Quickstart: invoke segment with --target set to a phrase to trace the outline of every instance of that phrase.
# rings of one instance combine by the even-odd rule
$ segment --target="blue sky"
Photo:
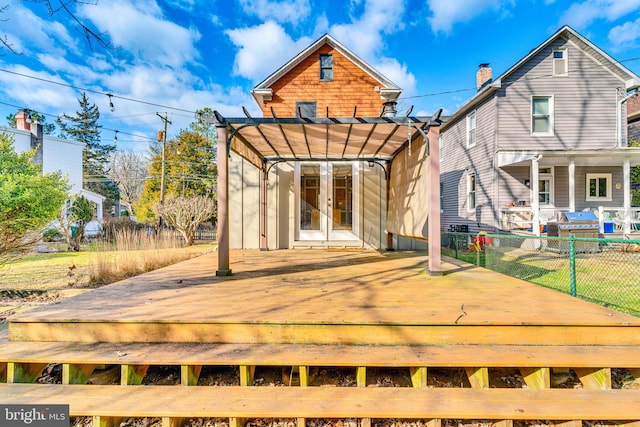
[[[6,125],[5,117],[22,106],[48,115],[49,123],[59,114],[76,112],[81,87],[96,92],[87,96],[100,107],[103,140],[112,140],[117,129],[119,149],[144,151],[163,124],[156,113],[168,113],[170,138],[189,125],[196,109],[208,106],[228,117],[242,116],[242,105],[257,117],[261,114],[249,90],[326,32],[403,88],[398,110],[403,112],[413,105],[413,115],[430,115],[441,107],[448,114],[473,95],[478,64],[489,63],[497,77],[566,23],[640,76],[640,0],[357,0],[338,2],[331,0],[166,0],[100,0],[90,4],[74,3],[71,9],[85,24],[101,34],[117,48],[108,50],[94,43],[89,44],[67,14],[60,10],[51,15],[43,2],[0,0],[0,6],[9,6],[0,17],[0,33],[20,55],[0,50],[0,125]],[[112,93],[115,111],[110,111],[107,93]],[[54,8],[61,3],[51,0]]]

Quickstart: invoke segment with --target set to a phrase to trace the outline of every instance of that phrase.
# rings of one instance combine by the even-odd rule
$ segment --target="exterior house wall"
[[[318,117],[353,117],[355,108],[358,117],[378,117],[385,101],[380,95],[384,85],[361,67],[329,44],[323,44],[270,84],[271,98],[260,103],[263,117],[272,117],[271,107],[279,118],[297,117],[296,102],[316,102]],[[295,166],[293,162],[275,164],[269,169],[267,199],[267,244],[269,248],[290,248],[294,247],[344,245],[380,248],[386,246],[386,186],[384,172],[379,165],[369,168],[367,162],[358,162],[358,191],[353,200],[358,202],[359,218],[353,220],[357,228],[358,241],[298,241],[297,206],[295,191]],[[232,153],[229,165],[229,232],[231,248],[259,248],[261,244],[260,233],[261,170],[244,160],[236,153]],[[320,81],[320,54],[333,54],[333,81]]]
[[[42,146],[42,167],[43,173],[55,172],[60,171],[63,176],[67,177],[69,185],[71,186],[70,193],[75,194],[79,193],[82,189],[82,159],[83,145],[76,142],[44,135]],[[32,137],[31,131],[20,129],[3,128],[2,131],[10,135],[13,139],[13,145],[16,152],[20,153],[30,150]]]
[[[498,91],[500,120],[498,130],[499,138],[498,143],[499,149],[516,150],[538,149],[609,148],[616,146],[616,88],[623,84],[603,67],[597,66],[594,60],[573,44],[563,39],[557,39],[516,70],[502,82],[502,88]],[[554,112],[554,134],[549,136],[541,136],[531,135],[531,97],[536,96],[553,96]],[[569,76],[553,76],[552,50],[567,48]]]
[[[357,113],[359,117],[378,116],[381,112],[383,101],[376,87],[380,88],[381,84],[366,73],[360,68],[329,45],[324,45],[304,60],[272,85],[273,96],[271,101],[265,101],[261,107],[264,117],[271,117],[271,106],[279,117],[297,117],[296,102],[317,102],[317,117],[325,117],[328,113],[330,117],[351,117],[354,113],[354,109],[357,105]],[[332,54],[334,62],[334,79],[330,81],[320,81],[320,71],[319,58],[320,54]]]
[[[43,146],[43,172],[45,173],[57,171],[61,171],[64,176],[66,176],[71,187],[70,193],[73,194],[79,193],[82,189],[82,159],[83,145],[70,141],[56,138],[52,138],[45,136]]]
[[[443,201],[442,223],[448,225],[465,224],[469,225],[471,231],[481,231],[493,226],[496,220],[495,215],[494,195],[497,191],[493,169],[495,154],[496,102],[495,98],[490,98],[468,113],[475,111],[476,119],[476,144],[472,147],[467,147],[467,114],[455,123],[447,126],[447,131],[442,133],[443,141],[443,149],[441,167],[441,182],[443,186]],[[470,211],[467,198],[467,178],[471,173],[475,173],[476,181],[476,209]]]
[[[635,141],[640,144],[640,94],[636,92],[635,96],[629,98],[626,105],[627,109],[628,121],[628,136],[629,142]]]

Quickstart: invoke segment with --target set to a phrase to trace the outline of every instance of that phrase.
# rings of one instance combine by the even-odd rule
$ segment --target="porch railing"
[[[529,206],[520,206],[516,207],[505,207],[500,209],[500,229],[504,231],[523,230],[532,230],[533,224],[533,209]],[[623,207],[604,207],[600,206],[594,212],[598,217],[600,233],[604,234],[615,233],[624,233],[625,219],[624,215],[625,211]],[[540,207],[540,223],[543,225],[553,218],[559,218],[561,213],[569,212],[571,210],[567,207]],[[640,207],[632,207],[629,220],[630,228],[629,233],[640,233]]]

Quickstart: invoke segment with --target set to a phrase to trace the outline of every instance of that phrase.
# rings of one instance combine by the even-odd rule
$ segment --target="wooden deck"
[[[229,417],[229,427],[240,427],[250,417],[292,417],[303,427],[306,418],[339,417],[361,418],[363,427],[372,425],[372,418],[422,418],[429,426],[438,427],[443,419],[490,419],[508,427],[516,420],[559,420],[575,426],[582,420],[610,420],[635,427],[640,420],[640,319],[462,262],[445,259],[443,276],[431,276],[426,273],[427,256],[415,252],[387,253],[353,250],[287,250],[266,252],[240,251],[231,252],[232,277],[216,277],[216,254],[207,255],[12,316],[6,333],[0,334],[0,394],[3,404],[69,403],[72,416],[93,416],[94,427],[115,426],[125,417],[162,417],[164,427],[176,427],[190,417]],[[348,389],[319,387],[312,381],[314,369],[331,367],[351,369],[357,385]],[[278,367],[296,374],[298,387],[252,387],[256,367]],[[204,366],[225,366],[239,370],[235,387],[196,386]],[[369,373],[379,368],[405,369],[412,385],[403,389],[371,387]],[[137,387],[153,365],[177,368],[180,387],[153,385]],[[433,388],[431,377],[433,369],[461,368],[468,380],[463,388]],[[491,371],[504,368],[517,369],[527,387],[496,390]],[[33,384],[48,364],[61,364],[62,385]],[[629,389],[613,390],[612,368],[624,368],[636,384]],[[558,389],[551,379],[571,369],[582,386],[578,389]],[[89,385],[93,374],[111,366],[119,386]]]
[[[44,307],[13,316],[9,325],[9,338],[13,341],[167,342],[426,345],[431,344],[640,345],[640,319],[487,270],[452,261],[444,262],[445,276],[431,277],[425,272],[426,256],[416,253],[394,253],[299,250],[266,252],[242,251],[232,253],[232,277],[215,277],[216,257],[212,254],[108,286]]]

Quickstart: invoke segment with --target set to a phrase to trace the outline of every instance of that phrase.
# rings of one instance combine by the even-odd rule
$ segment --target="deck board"
[[[640,390],[575,390],[553,389],[542,390],[526,389],[444,389],[332,387],[232,387],[116,386],[76,385],[68,386],[19,384],[10,386],[0,383],[0,400],[5,404],[70,404],[70,416],[118,416],[207,417],[278,418],[287,417],[332,418],[364,417],[379,418],[459,418],[462,412],[467,419],[534,419],[557,420],[577,419],[592,420],[606,419],[622,421],[640,419]]]
[[[640,333],[630,335],[627,328],[640,328],[640,319],[517,279],[453,260],[444,260],[445,276],[431,276],[426,273],[427,257],[419,252],[383,253],[371,251],[341,253],[313,250],[284,251],[232,251],[231,264],[234,275],[229,277],[215,277],[216,257],[211,254],[129,279],[66,299],[54,304],[14,315],[10,318],[9,335],[11,340],[131,341],[220,342],[254,342],[248,337],[260,336],[263,342],[351,344],[370,332],[364,327],[379,326],[380,345],[402,345],[405,333],[409,344],[510,343],[504,339],[489,341],[476,338],[484,335],[506,336],[513,332],[508,328],[530,326],[518,333],[531,344],[569,344],[584,345],[592,343],[640,345]],[[483,333],[473,329],[463,330],[459,326],[492,327]],[[565,343],[568,327],[578,328]],[[433,340],[414,340],[432,334]],[[329,327],[333,334],[334,339],[326,338]]]

